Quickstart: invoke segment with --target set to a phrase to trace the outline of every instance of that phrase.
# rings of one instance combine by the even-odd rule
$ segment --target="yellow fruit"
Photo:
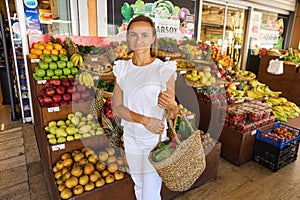
[[[52,45],[53,43],[49,41],[48,43],[47,41],[47,44]]]
[[[43,41],[39,41],[38,44],[44,45],[47,44]]]
[[[59,54],[59,51],[57,49],[53,49],[51,52],[52,54],[57,55]]]
[[[38,43],[34,43],[33,47],[37,49],[39,45]]]
[[[30,48],[30,53],[35,54],[35,50],[37,49],[33,48],[31,50]]]
[[[62,45],[58,44],[54,44],[54,48],[59,51],[60,50],[62,49]]]
[[[38,49],[43,50],[45,49],[45,46],[40,44],[39,46],[38,44]]]
[[[43,54],[43,51],[39,49],[35,49],[35,54],[39,56]]]
[[[30,59],[34,59],[38,58],[38,55],[31,53],[29,53],[28,56]]]
[[[65,49],[61,49],[60,52],[60,54],[67,55],[67,50]]]
[[[43,55],[44,54],[50,55],[51,54],[51,50],[47,49],[44,49],[43,51]]]
[[[53,50],[53,46],[51,44],[47,44],[46,47],[46,49],[51,50]]]

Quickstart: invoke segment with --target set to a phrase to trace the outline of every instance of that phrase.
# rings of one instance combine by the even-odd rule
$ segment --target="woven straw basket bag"
[[[148,157],[149,161],[154,167],[164,183],[167,188],[172,191],[185,191],[189,189],[201,175],[206,168],[206,164],[205,155],[202,143],[201,136],[201,131],[199,130],[194,131],[189,121],[184,114],[182,114],[184,118],[187,122],[190,129],[194,133],[182,142],[180,142],[175,132],[175,128],[171,119],[167,117],[172,133],[175,137],[177,144],[176,148],[169,157],[159,162],[153,161],[153,153],[157,148],[157,146],[153,148]],[[158,144],[162,141],[160,136]]]

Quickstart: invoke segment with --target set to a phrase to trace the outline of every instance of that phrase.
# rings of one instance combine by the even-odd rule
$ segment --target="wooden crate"
[[[242,165],[246,163],[252,159],[253,152],[256,136],[256,130],[247,132],[245,133],[241,133],[236,130],[232,128],[226,127],[224,126],[223,130],[222,131],[218,140],[222,143],[221,154],[222,158],[223,157],[232,163],[238,166]],[[274,125],[273,123],[259,128],[263,131],[270,129]]]

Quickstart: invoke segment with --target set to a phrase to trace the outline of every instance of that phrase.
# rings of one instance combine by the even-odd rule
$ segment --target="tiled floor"
[[[188,192],[175,199],[178,200],[197,200],[201,199],[210,200],[250,200],[254,199],[261,200],[296,200],[300,199],[300,159],[297,160],[275,173],[261,166],[254,162],[250,162],[240,167],[233,165],[221,157],[219,163],[218,175],[217,179]],[[4,115],[9,115],[9,108],[4,108],[0,105],[0,124],[3,123],[7,129],[13,128],[14,133],[0,131],[0,200],[46,200],[50,199],[47,189],[47,186],[34,133],[33,125],[25,124],[18,122],[10,122],[9,117]],[[299,122],[294,121],[293,123],[299,126]]]

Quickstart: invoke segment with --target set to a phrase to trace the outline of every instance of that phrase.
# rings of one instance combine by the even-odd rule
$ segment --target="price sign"
[[[48,110],[48,112],[59,112],[60,110],[60,108],[58,107],[49,107]]]
[[[30,59],[31,63],[37,63],[41,60],[39,59],[31,59],[31,61]]]
[[[37,83],[38,85],[42,85],[46,84],[46,80],[38,80]]]
[[[93,62],[97,62],[98,60],[98,58],[91,58],[92,63]]]
[[[264,30],[260,30],[260,40],[262,44],[271,44],[269,45],[277,44],[279,35],[278,31]]]
[[[60,145],[56,145],[52,146],[52,151],[55,151],[65,149],[65,144],[58,144]]]

